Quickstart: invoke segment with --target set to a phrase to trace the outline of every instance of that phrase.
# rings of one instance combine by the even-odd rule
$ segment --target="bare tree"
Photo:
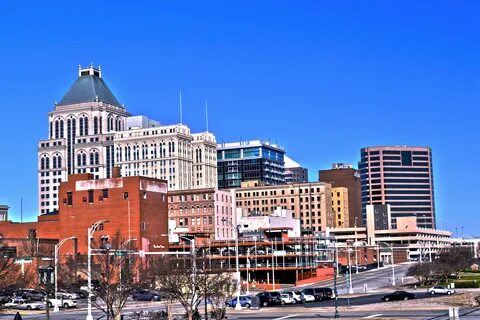
[[[151,261],[148,271],[150,275],[150,280],[171,300],[176,300],[185,308],[186,314],[189,320],[199,317],[199,305],[205,299],[211,300],[213,309],[211,315],[213,319],[222,319],[226,316],[224,306],[225,298],[231,295],[235,287],[230,274],[225,274],[219,273],[214,270],[206,268],[203,260],[197,259],[189,255],[181,258],[171,256],[158,258]],[[170,320],[172,312],[168,312]],[[196,267],[201,265],[201,269]]]
[[[14,286],[21,286],[27,281],[26,277],[22,274],[20,265],[14,263],[14,259],[9,257],[0,257],[0,288],[6,288]]]
[[[120,319],[122,311],[125,306],[127,299],[134,289],[134,259],[122,246],[123,242],[118,231],[111,241],[104,244],[100,250],[96,250],[93,261],[92,270],[92,281],[96,282],[97,286],[93,288],[93,294],[97,297],[91,304],[106,315],[106,319]]]
[[[434,275],[435,265],[432,263],[417,263],[409,268],[407,274],[407,276],[412,276],[417,279],[419,285],[424,285],[429,283]]]

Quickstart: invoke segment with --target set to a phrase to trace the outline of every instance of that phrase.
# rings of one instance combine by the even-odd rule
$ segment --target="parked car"
[[[66,290],[58,290],[57,294],[60,298],[61,297],[74,300],[79,299],[80,299],[80,294],[79,294],[75,292],[70,292]]]
[[[23,289],[22,292],[23,292],[22,297],[27,300],[40,301],[44,301],[47,294],[46,292],[42,290],[32,289]]]
[[[301,295],[302,302],[306,303],[307,302],[312,302],[316,301],[315,297],[312,292],[312,294],[311,294],[304,292],[302,292]]]
[[[5,289],[0,291],[0,304],[8,303],[14,295],[14,290]]]
[[[415,299],[415,295],[412,293],[411,293],[404,291],[395,291],[395,292],[382,296],[381,299],[383,301],[405,300]]]
[[[252,301],[251,296],[240,296],[239,298],[241,307],[250,308],[252,305]],[[228,299],[225,303],[225,305],[228,307],[236,307],[237,303],[237,297],[232,297],[234,298]]]
[[[302,293],[308,295],[314,296],[316,301],[320,301],[327,300],[334,298],[334,296],[333,292],[331,288],[323,287],[325,288],[308,288],[303,290]]]
[[[260,305],[263,306],[276,305],[281,304],[280,293],[275,291],[267,291],[259,293],[257,295],[260,299]]]
[[[282,305],[287,304],[295,304],[296,302],[292,295],[284,293],[283,292],[280,296],[281,302]]]
[[[161,299],[160,295],[157,293],[152,291],[146,290],[139,290],[132,295],[132,298],[137,301],[160,301]]]
[[[285,291],[282,293],[286,294],[290,294],[297,304],[302,302],[302,295],[300,291]]]
[[[457,292],[453,289],[448,288],[443,286],[435,286],[433,287],[428,289],[427,292],[428,293],[433,295],[436,294],[446,294],[448,295],[456,293]]]
[[[62,307],[66,309],[69,308],[73,308],[77,306],[77,301],[75,300],[70,299],[66,298],[61,298],[55,299],[57,298],[52,298],[48,300],[48,305],[51,309],[51,307],[58,306],[59,308],[63,308]]]
[[[35,302],[31,301],[31,302],[24,300],[26,299],[19,298],[15,298],[10,300],[10,302],[5,304],[5,307],[8,308],[20,309],[29,310],[34,310],[32,309],[40,310],[45,309],[45,304],[40,302]]]

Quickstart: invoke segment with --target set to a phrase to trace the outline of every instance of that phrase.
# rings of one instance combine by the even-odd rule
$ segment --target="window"
[[[94,200],[93,199],[94,194],[93,190],[88,190],[88,201],[89,203],[93,203]]]
[[[143,196],[143,199],[147,199],[147,192],[143,191],[143,195],[142,193]]]
[[[103,199],[108,198],[108,189],[103,189],[102,192],[102,197],[105,198]]]
[[[72,193],[73,192],[67,192],[67,205],[71,205],[73,204]]]
[[[124,192],[123,197],[126,201],[127,200],[129,199],[129,195],[128,192]]]
[[[146,225],[147,225],[145,221],[143,221],[142,224],[142,231],[146,231]]]

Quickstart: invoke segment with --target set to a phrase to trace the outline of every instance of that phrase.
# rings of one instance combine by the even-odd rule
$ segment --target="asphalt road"
[[[352,285],[354,293],[364,293],[364,285],[367,284],[367,292],[378,290],[378,289],[391,287],[392,279],[392,266],[385,266],[387,267],[360,272],[358,274],[352,273]],[[401,264],[395,265],[395,273],[396,285],[399,286],[402,284],[402,278],[406,277],[406,273],[411,265],[409,262],[405,264]],[[346,277],[342,276],[337,278],[337,290],[340,296],[348,293]],[[300,289],[311,287],[329,287],[333,288],[334,284],[333,280],[330,280],[296,288]]]

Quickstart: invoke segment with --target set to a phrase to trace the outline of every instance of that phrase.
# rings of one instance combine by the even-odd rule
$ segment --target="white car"
[[[5,307],[8,308],[31,310],[35,309],[36,310],[40,310],[45,309],[45,304],[41,302],[32,302],[19,298],[15,298],[10,301],[10,302],[5,304]]]
[[[294,298],[289,294],[284,293],[280,295],[281,303],[282,305],[287,304],[295,304],[296,302]]]
[[[315,296],[307,294],[302,293],[302,301],[305,302],[312,302],[316,301]]]
[[[54,298],[50,299],[49,298],[48,304],[50,308],[56,306],[57,306],[60,308],[73,308],[77,306],[77,301],[75,300],[65,298],[61,298],[57,299]]]
[[[64,291],[61,291],[57,292],[58,297],[61,297],[74,300],[79,299],[80,299],[80,296],[76,293]]]
[[[433,295],[436,294],[446,294],[448,295],[456,293],[457,292],[453,289],[448,288],[443,286],[435,286],[433,287],[428,289],[427,292],[428,293]]]
[[[284,291],[283,294],[288,294],[296,301],[293,303],[298,303],[302,302],[302,295],[300,291]]]

